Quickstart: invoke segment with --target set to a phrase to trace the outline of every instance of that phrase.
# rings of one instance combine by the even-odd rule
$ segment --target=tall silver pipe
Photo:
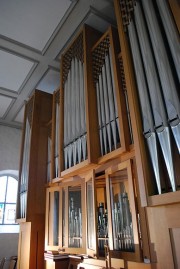
[[[55,135],[55,176],[58,177],[58,157],[59,151],[58,153],[59,147],[59,105],[60,104],[56,103],[56,120]]]
[[[111,134],[110,117],[109,104],[108,93],[107,86],[107,82],[105,70],[105,65],[103,65],[102,68],[102,79],[103,87],[104,99],[105,115],[105,121],[107,133],[108,143],[109,147],[108,145],[108,151],[112,151]]]
[[[145,136],[148,146],[152,163],[153,168],[156,180],[156,182],[159,194],[161,193],[161,188],[160,175],[158,163],[159,163],[158,159],[157,148],[156,135],[155,135],[153,119],[152,117],[150,104],[148,96],[148,91],[145,78],[144,72],[139,50],[137,38],[136,36],[134,22],[132,21],[128,27],[131,48],[133,60],[135,68],[136,79],[137,83],[141,107],[141,111],[143,123],[143,127]]]
[[[103,157],[104,153],[103,141],[102,126],[102,118],[101,111],[100,96],[99,84],[100,83],[96,82],[96,90],[97,102],[98,114],[98,118],[99,130],[100,142],[101,154]]]
[[[157,5],[159,9],[159,11],[162,21],[166,35],[170,48],[175,66],[175,68],[180,82],[180,45],[179,34],[173,18],[172,19],[172,15],[168,6],[168,2],[164,0],[158,1],[156,0]]]
[[[168,120],[173,132],[178,133],[180,137],[179,129],[180,121],[180,104],[178,95],[171,68],[162,36],[160,28],[156,17],[155,12],[152,1],[148,1],[142,0],[142,2],[148,27],[154,53],[161,83],[167,112],[168,116]],[[177,135],[173,134],[179,151],[180,152],[179,138],[177,140]],[[173,174],[171,178],[171,182],[172,188],[174,184]]]
[[[64,84],[64,166],[66,170],[67,168],[67,147],[68,141],[67,143],[68,139],[68,101],[67,103],[68,97],[68,77],[67,75],[67,79]]]
[[[116,123],[116,119],[115,102],[113,92],[112,73],[111,75],[110,65],[109,52],[105,57],[105,66],[106,72],[107,84],[108,94],[109,104],[110,122],[112,132],[113,140],[113,144],[116,150],[117,146],[117,138]]]
[[[80,93],[80,79],[79,72],[80,74],[79,66],[79,62],[77,58],[75,58],[75,69],[76,75],[75,73],[76,81],[76,99],[76,131],[76,148],[77,150],[75,160],[75,165],[81,157],[81,156],[78,155],[81,153],[79,149],[79,143],[78,141],[81,135],[80,124]]]
[[[113,98],[114,97],[115,112],[116,118],[117,131],[119,138],[120,141],[120,128],[119,124],[118,111],[116,99],[116,94],[115,87],[116,89],[115,84],[114,73],[112,60],[112,56],[111,47],[109,47],[109,55],[110,69],[112,80]]]
[[[102,127],[103,125],[102,130],[103,134],[104,148],[104,154],[107,154],[108,150],[107,149],[107,132],[106,127],[105,114],[104,99],[103,89],[102,76],[100,72],[99,77],[99,85],[100,101],[101,109],[102,123]]]
[[[84,64],[79,61],[79,67],[80,85],[80,111],[81,133],[82,137],[79,139],[82,140],[81,145],[82,143],[81,149],[82,147],[82,157],[81,157],[84,161],[87,157],[87,144],[86,127],[86,116],[85,103],[85,99],[84,82]]]

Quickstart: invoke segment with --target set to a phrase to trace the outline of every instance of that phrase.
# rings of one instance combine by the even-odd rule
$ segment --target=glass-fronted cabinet
[[[86,187],[86,193],[85,191],[86,199],[86,211],[87,225],[86,230],[87,250],[87,254],[93,257],[97,257],[97,236],[96,238],[97,231],[96,218],[97,220],[96,204],[96,200],[95,183],[95,179],[94,170],[91,171],[93,172],[87,173],[89,174],[85,177]]]
[[[48,246],[52,248],[52,246],[58,246],[59,244],[59,220],[60,200],[60,190],[59,186],[57,186],[55,187],[47,188],[46,195],[46,235],[45,242],[46,246]]]
[[[138,212],[136,206],[136,194],[134,186],[133,164],[130,160],[107,166],[102,169],[92,169],[83,175],[65,179],[55,187],[50,187],[47,193],[47,206],[48,216],[46,219],[48,229],[46,231],[47,236],[46,245],[51,247],[51,249],[58,249],[64,252],[76,254],[80,254],[85,253],[93,258],[102,259],[106,258],[105,250],[108,246],[112,258],[117,258],[135,261],[140,261],[141,256],[140,238]]]
[[[46,209],[46,235],[45,250],[54,249],[61,251],[71,253],[85,253],[86,248],[85,231],[86,227],[85,212],[85,206],[84,202],[85,198],[85,184],[83,179],[79,178],[71,178],[62,183],[58,183],[58,186],[54,187],[47,188]]]
[[[93,257],[101,258],[105,258],[105,248],[107,245],[110,250],[112,259],[113,258],[127,259],[136,261],[140,261],[140,246],[138,217],[138,212],[136,206],[136,191],[135,193],[132,165],[131,160],[129,160],[110,167],[103,171],[97,173],[93,170],[86,178],[86,206],[87,228],[87,253]]]
[[[108,215],[109,237],[109,246],[112,251],[112,256],[131,260],[140,260],[140,247],[138,218],[138,214],[136,206],[136,194],[134,188],[134,182],[132,170],[132,164],[130,160],[128,160],[106,170],[105,174],[106,174],[107,199]]]

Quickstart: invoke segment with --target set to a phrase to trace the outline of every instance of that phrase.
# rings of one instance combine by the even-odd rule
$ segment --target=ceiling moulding
[[[18,93],[13,91],[12,90],[1,87],[0,88],[0,95],[7,95],[9,97],[13,98],[17,98],[18,97]]]
[[[62,26],[65,22],[72,11],[79,0],[72,0],[72,1],[70,0],[70,2],[72,2],[70,6],[66,12],[65,13],[63,17],[52,34],[44,47],[42,51],[42,55],[44,55],[57,35],[60,30]]]
[[[1,119],[0,121],[0,125],[9,127],[18,129],[22,129],[22,124],[13,122],[11,122],[4,120]]]

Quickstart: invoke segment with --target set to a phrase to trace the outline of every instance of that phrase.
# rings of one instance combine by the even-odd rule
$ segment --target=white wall
[[[3,170],[19,170],[19,163],[20,151],[21,139],[21,135],[22,131],[19,129],[9,127],[1,125],[0,126],[0,171]]]
[[[9,234],[3,233],[4,234],[0,234],[0,257],[5,257],[10,258],[12,256],[17,256],[18,248],[18,239],[19,235],[18,233],[14,234],[10,233]],[[8,268],[9,263],[8,259],[5,264],[5,269]]]
[[[9,127],[0,125],[0,174],[7,170],[11,174],[18,175],[19,165],[20,150],[21,144],[21,137],[22,131],[19,129]],[[5,257],[9,258],[9,257],[17,255],[18,249],[18,240],[19,234],[14,232],[15,231],[11,231],[11,233],[0,233],[0,258]],[[5,269],[8,268],[8,262],[9,264],[8,260],[5,265]]]

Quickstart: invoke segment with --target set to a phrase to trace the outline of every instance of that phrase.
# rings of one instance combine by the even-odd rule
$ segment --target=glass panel
[[[59,239],[58,241],[59,237],[59,193],[60,192],[56,191],[54,193],[54,213],[53,217],[54,215],[53,228],[53,245],[54,245],[58,246],[59,244],[58,243]]]
[[[107,209],[106,192],[105,177],[103,174],[102,178],[96,178],[96,187],[97,205],[97,226],[98,244],[98,250],[100,258],[105,256],[105,252],[104,245],[107,244],[108,244],[108,214]]]
[[[8,177],[7,193],[6,200],[7,203],[16,203],[17,195],[18,182],[15,178],[11,177]]]
[[[15,222],[16,204],[6,204],[5,209],[4,224],[14,224]]]
[[[80,186],[69,187],[68,192],[69,212],[69,247],[73,247],[78,248],[82,247],[82,222],[81,203],[81,186],[79,185]]]
[[[4,204],[0,204],[0,224],[4,223],[3,222],[4,208]]]
[[[5,202],[5,198],[6,188],[7,176],[4,176],[0,177],[0,184],[1,188],[0,193],[0,202]]]
[[[87,193],[87,229],[88,247],[90,249],[95,250],[95,243],[96,237],[94,223],[94,218],[95,216],[93,208],[93,191],[92,180],[90,180],[86,183]]]
[[[112,213],[113,235],[113,240],[114,248],[115,250],[119,250],[133,252],[134,250],[134,239],[133,232],[132,217],[128,196],[128,185],[127,170],[125,169],[120,171],[116,172],[110,176],[110,185],[111,205]]]

